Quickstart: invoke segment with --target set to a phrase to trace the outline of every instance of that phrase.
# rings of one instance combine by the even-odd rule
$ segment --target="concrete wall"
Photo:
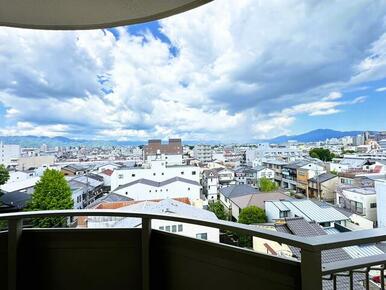
[[[200,195],[201,186],[183,182],[178,181],[159,187],[155,187],[147,184],[137,183],[115,191],[114,192],[121,195],[126,196],[135,200],[151,200],[155,199],[178,198],[187,197],[192,200],[199,199]]]

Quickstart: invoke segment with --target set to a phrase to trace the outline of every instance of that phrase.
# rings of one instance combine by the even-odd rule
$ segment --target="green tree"
[[[214,213],[217,217],[219,219],[223,220],[227,220],[229,219],[229,215],[220,201],[215,201],[217,202],[210,202],[208,205],[208,209]]]
[[[238,222],[244,224],[253,224],[262,223],[266,221],[266,216],[264,210],[255,206],[250,206],[241,210],[239,217]],[[245,247],[252,248],[252,237],[247,235],[238,234],[239,244],[240,246]]]
[[[8,171],[3,164],[0,164],[0,185],[3,185],[4,184],[9,180],[10,176]]]
[[[259,181],[259,185],[260,191],[265,192],[269,192],[274,191],[278,189],[278,185],[273,181],[265,177],[261,177]]]
[[[55,210],[72,209],[73,205],[72,192],[63,174],[57,170],[51,169],[47,169],[44,173],[39,182],[36,183],[32,197],[32,198],[26,209],[31,211],[42,210]],[[37,218],[32,220],[32,224],[36,227],[59,227],[68,225],[65,217],[50,217],[48,218]]]
[[[258,207],[254,206],[249,206],[243,209],[242,209],[239,215],[239,217],[238,222],[244,224],[251,224],[262,223],[266,221],[266,216],[264,210]]]
[[[309,151],[309,155],[313,158],[316,158],[326,162],[327,161],[331,161],[334,157],[335,159],[335,154],[330,151],[329,149],[319,148],[314,148]]]

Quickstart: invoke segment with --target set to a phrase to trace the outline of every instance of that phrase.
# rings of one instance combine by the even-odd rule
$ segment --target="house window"
[[[164,175],[163,171],[161,174],[162,175]]]
[[[166,193],[168,190],[169,189],[166,189]]]
[[[182,170],[181,175],[184,175],[184,172]]]
[[[118,177],[118,179],[123,179],[123,174],[119,174]]]
[[[164,226],[160,226],[159,229],[160,230],[164,230]]]
[[[177,232],[177,225],[173,225],[172,228],[172,232]]]
[[[153,173],[153,176],[157,175],[155,174],[157,173]]]
[[[128,192],[124,193],[127,195],[128,195]]]
[[[170,232],[170,226],[166,226],[165,229],[167,232]]]
[[[284,218],[288,217],[288,211],[280,211],[280,215],[279,213],[280,217],[280,218]]]
[[[132,177],[135,177],[135,174],[132,174]]]
[[[183,230],[183,226],[184,225],[180,224],[178,226],[178,232],[182,232]]]
[[[199,233],[197,234],[196,235],[197,240],[198,239],[207,240],[207,233]]]
[[[149,190],[149,193],[151,193],[151,190]]]
[[[190,187],[188,187],[188,191],[190,191]]]
[[[376,203],[370,203],[370,208],[376,208]]]
[[[192,175],[196,175],[196,171],[192,171]]]

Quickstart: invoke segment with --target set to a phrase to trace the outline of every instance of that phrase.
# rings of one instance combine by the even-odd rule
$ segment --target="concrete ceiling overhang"
[[[68,30],[105,28],[140,23],[155,20],[166,17],[186,11],[212,1],[213,0],[0,0],[0,25],[5,26],[38,29]]]

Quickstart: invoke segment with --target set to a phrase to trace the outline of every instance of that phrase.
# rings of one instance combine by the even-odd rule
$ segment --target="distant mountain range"
[[[291,140],[295,140],[299,142],[314,142],[323,141],[327,139],[336,138],[341,138],[347,136],[355,136],[362,133],[364,131],[338,131],[330,129],[317,129],[312,131],[298,135],[292,135],[288,136],[286,135],[273,138],[274,139],[265,140],[266,142],[275,143],[283,143],[287,142]]]
[[[0,136],[0,141],[7,144],[18,144],[24,147],[39,147],[43,144],[47,144],[51,148],[57,146],[111,146],[136,146],[146,143],[142,141],[124,141],[102,140],[93,140],[73,139],[65,137],[59,136],[55,137],[33,136]]]
[[[55,137],[33,136],[0,136],[0,141],[7,144],[18,144],[24,147],[39,147],[43,144],[47,144],[49,147],[62,146],[136,146],[146,144],[148,141],[125,141],[103,140],[89,140],[73,139],[61,136]],[[355,136],[362,133],[362,131],[337,131],[329,129],[318,129],[299,135],[281,136],[266,140],[256,140],[256,142],[283,143],[293,140],[300,142],[312,142],[323,141],[332,138],[340,138],[346,136]],[[217,144],[223,143],[225,142],[208,141],[202,142],[183,140],[184,144],[188,144],[193,145],[198,143]]]

